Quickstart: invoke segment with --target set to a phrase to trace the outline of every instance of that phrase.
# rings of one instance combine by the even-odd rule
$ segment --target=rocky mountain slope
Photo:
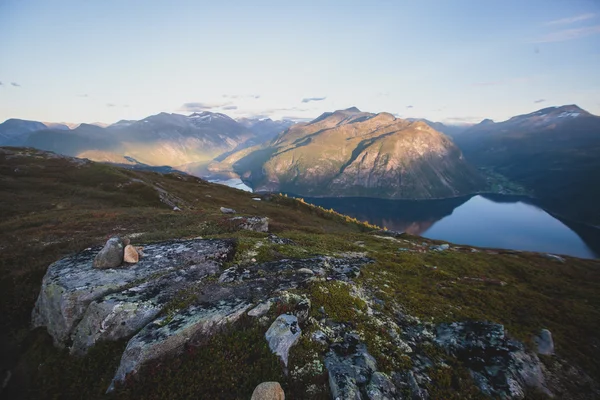
[[[129,156],[149,165],[169,165],[173,167],[189,163],[209,160],[224,152],[231,150],[255,136],[252,132],[224,114],[204,112],[187,116],[176,114],[161,113],[138,121],[121,121],[106,128],[85,124],[69,131],[52,129],[31,133],[23,144],[31,147],[58,152],[67,155],[76,156],[93,151],[111,152],[116,156]]]
[[[252,194],[213,184],[188,175],[130,170],[28,149],[2,148],[0,152],[0,291],[0,343],[3,398],[102,398],[131,399],[194,398],[247,399],[261,381],[279,382],[287,398],[399,399],[404,398],[454,399],[486,397],[588,399],[600,396],[598,333],[600,329],[600,265],[597,261],[543,254],[464,247],[381,230],[285,196]],[[139,254],[138,261],[120,255],[112,265],[94,260],[122,250],[126,236]],[[120,236],[121,245],[101,251],[108,237]]]
[[[201,112],[187,116],[176,114],[161,113],[138,121],[132,120],[123,120],[109,126],[100,126],[96,124],[81,124],[71,129],[66,125],[12,119],[0,124],[0,145],[21,146],[28,146],[72,156],[87,157],[96,161],[112,162],[127,157],[134,158],[142,163],[155,166],[167,165],[194,172],[194,164],[204,165],[219,155],[238,150],[270,140],[278,133],[291,125],[292,121],[281,121],[245,119],[238,122],[222,113]]]
[[[598,174],[600,170],[600,117],[591,114],[574,105],[558,107],[549,107],[529,114],[516,116],[506,121],[497,123],[487,120],[464,131],[454,137],[455,142],[462,150],[468,160],[478,166],[492,169],[531,190],[550,209],[570,218],[589,223],[600,224],[600,214],[597,206],[600,202],[600,188]]]
[[[373,114],[351,108],[324,114],[309,123],[295,125],[285,131],[267,145],[251,148],[231,155],[220,163],[211,166],[212,171],[221,171],[231,169],[237,173],[257,191],[279,191],[308,196],[357,196],[395,198],[426,198],[449,197],[481,190],[484,186],[483,178],[464,159],[459,149],[446,137],[423,122],[414,122],[398,119],[387,113]]]
[[[9,119],[0,124],[0,146],[15,146],[22,145],[29,133],[39,130],[46,129],[46,125],[40,122],[17,119]]]
[[[262,119],[250,118],[241,118],[236,121],[246,127],[256,134],[257,139],[255,139],[253,144],[257,144],[269,141],[276,137],[280,133],[295,124],[290,120],[279,120],[275,121],[269,118]]]

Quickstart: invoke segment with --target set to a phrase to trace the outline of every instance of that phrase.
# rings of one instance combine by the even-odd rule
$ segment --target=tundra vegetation
[[[539,355],[547,389],[558,398],[586,399],[599,395],[600,369],[596,360],[600,357],[600,262],[532,253],[458,246],[390,232],[287,196],[262,194],[260,202],[251,199],[257,195],[200,180],[185,174],[135,171],[25,148],[1,148],[0,153],[0,315],[1,368],[12,376],[2,394],[5,398],[58,399],[82,398],[149,399],[176,398],[249,398],[259,382],[279,381],[289,399],[332,397],[327,368],[333,356],[327,343],[315,339],[323,328],[338,332],[339,346],[350,340],[350,331],[374,359],[379,372],[389,376],[409,373],[423,357],[430,361],[424,372],[429,380],[418,384],[433,399],[484,398],[466,361],[427,340],[417,341],[418,355],[399,345],[395,338],[409,334],[412,326],[443,327],[453,322],[482,321],[504,325],[507,336],[535,352],[535,338],[543,328],[553,333],[555,355]],[[70,356],[68,349],[55,348],[45,328],[31,329],[31,315],[47,266],[66,256],[100,245],[113,235],[128,236],[137,247],[171,239],[235,239],[235,252],[220,268],[249,267],[280,260],[319,257],[365,257],[370,259],[351,280],[308,279],[288,291],[291,299],[309,299],[308,315],[298,320],[303,333],[290,351],[287,370],[270,350],[264,334],[278,315],[295,311],[295,301],[275,303],[260,319],[246,315],[200,342],[186,346],[182,354],[150,361],[111,393],[105,395],[128,340],[96,343],[85,356]],[[269,217],[269,232],[242,230],[219,207],[234,208],[239,216]],[[166,318],[189,303],[194,293],[183,292],[161,311]],[[527,398],[548,398],[544,390],[529,388]],[[405,321],[420,321],[408,326],[397,322],[402,314]]]

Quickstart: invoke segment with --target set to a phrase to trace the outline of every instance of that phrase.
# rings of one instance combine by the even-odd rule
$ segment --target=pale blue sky
[[[444,121],[477,121],[487,117],[500,120],[547,106],[573,103],[600,115],[600,1],[594,0],[295,1],[256,1],[45,0],[0,0],[0,121],[11,117],[47,121],[90,122],[112,122],[122,119],[139,119],[162,111],[186,113],[202,109],[222,111],[234,117],[254,115],[309,118],[326,111],[353,106],[372,112],[387,111],[406,117],[421,117]]]

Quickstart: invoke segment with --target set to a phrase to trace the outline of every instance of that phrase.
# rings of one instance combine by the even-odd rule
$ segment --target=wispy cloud
[[[108,103],[107,102],[106,107],[113,108],[111,107],[115,107],[117,106],[113,103]]]
[[[0,80],[0,86],[4,85],[3,84]]]
[[[75,96],[83,98],[87,98],[89,97],[88,94],[79,94]]]
[[[546,101],[546,99],[537,99],[539,100],[535,100],[534,103],[542,103]]]
[[[590,19],[595,17],[597,15],[594,13],[585,13],[587,14],[582,14],[575,16],[560,19],[547,22],[543,25],[553,26],[558,25],[566,25]]]
[[[471,124],[476,123],[481,121],[482,119],[481,117],[465,116],[463,117],[451,117],[443,119],[442,122],[449,124]]]
[[[281,117],[281,120],[290,120],[296,122],[308,122],[313,120],[314,119],[313,117],[309,117],[293,115],[285,115]]]
[[[317,101],[322,101],[326,99],[326,97],[311,97],[309,98],[304,98],[302,99],[302,103],[305,103]]]
[[[409,105],[405,107],[408,109],[411,109],[415,107],[413,105]]]
[[[245,98],[252,99],[258,99],[262,96],[258,94],[236,95],[238,94],[225,94],[221,96],[224,98],[231,99],[241,99]]]
[[[11,85],[14,87],[21,87],[21,85],[15,82],[11,82]]]
[[[580,38],[600,33],[600,25],[594,25],[596,26],[591,26],[579,28],[566,29],[550,33],[533,40],[529,43],[549,43],[566,41]]]
[[[237,110],[238,108],[237,106],[233,105],[228,105],[230,106],[225,106],[221,108],[224,110]]]
[[[216,102],[212,103],[200,102],[191,102],[185,103],[179,108],[179,111],[190,112],[199,112],[222,108],[233,105],[231,102],[220,102],[222,103]]]
[[[296,113],[300,113],[310,111],[306,108],[296,107],[288,107],[286,108],[275,108],[259,110],[255,112],[250,113],[248,117],[259,119],[269,118],[274,116],[275,114],[279,115],[285,112],[286,116],[282,117],[277,118],[290,119],[299,121],[301,120],[305,120],[304,116],[292,116]],[[307,120],[311,120],[314,118],[310,118]]]

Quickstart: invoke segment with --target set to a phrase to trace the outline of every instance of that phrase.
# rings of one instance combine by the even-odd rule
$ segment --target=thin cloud
[[[78,94],[77,97],[86,98],[90,97],[87,95],[89,94]]]
[[[0,86],[4,85],[3,84],[0,80]]]
[[[107,102],[106,107],[113,108],[111,107],[116,107],[116,105],[112,103],[108,103]]]
[[[296,122],[308,122],[313,120],[315,118],[313,117],[308,117],[292,115],[285,115],[281,117],[281,120],[290,120]]]
[[[179,111],[190,112],[199,112],[206,111],[226,107],[231,105],[231,102],[217,103],[193,102],[188,102],[190,103],[185,103],[180,107]]]
[[[415,107],[413,105],[409,105],[405,107],[408,109],[411,109]]]
[[[15,82],[11,82],[11,85],[14,87],[21,87],[21,85]]]
[[[221,108],[224,110],[237,110],[238,108],[238,107],[234,105],[229,105],[231,106],[225,106]]]
[[[451,117],[443,119],[442,122],[449,124],[470,124],[479,122],[483,119],[480,117],[464,116],[466,117]]]
[[[550,43],[567,41],[576,39],[600,33],[600,25],[599,25],[585,27],[569,29],[562,30],[555,32],[550,33],[543,36],[530,42],[531,43]]]
[[[302,103],[307,103],[317,101],[322,101],[326,99],[326,97],[311,97],[309,98],[304,98],[302,99]]]
[[[537,99],[539,100],[535,100],[534,103],[542,103],[546,101],[546,99]]]
[[[581,14],[576,16],[550,21],[544,24],[545,25],[549,26],[558,25],[566,25],[590,19],[595,17],[597,15],[593,13],[588,13],[586,14]]]
[[[262,96],[258,94],[239,95],[225,94],[221,97],[228,99],[238,99],[243,98],[254,99],[258,99]]]

